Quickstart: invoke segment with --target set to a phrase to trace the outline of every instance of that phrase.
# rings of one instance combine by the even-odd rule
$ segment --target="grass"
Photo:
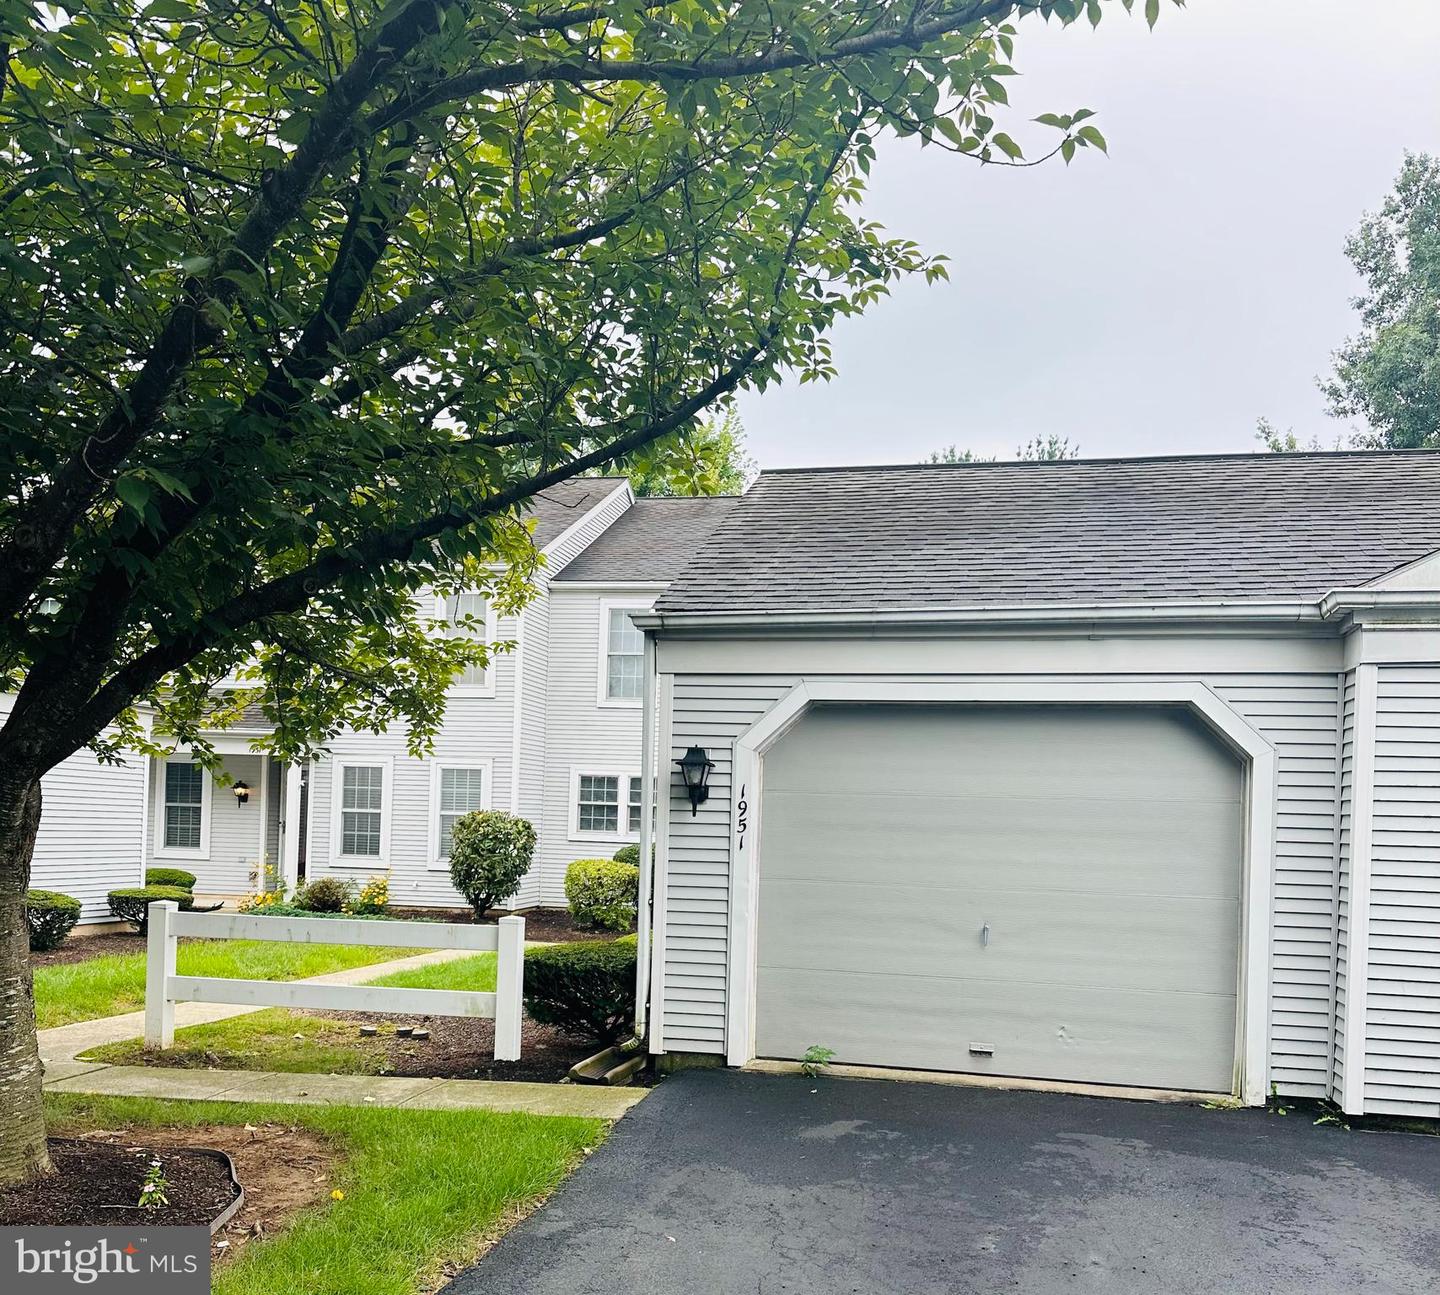
[[[302,1073],[384,1074],[388,1054],[384,1034],[373,1039],[359,1038],[356,1024],[301,1015],[280,1008],[267,1010],[177,1030],[174,1049],[167,1053],[167,1064],[182,1067],[210,1067]],[[397,987],[494,991],[496,954],[484,954],[383,975],[367,983]],[[146,1064],[148,1058],[140,1038],[97,1047],[84,1054],[84,1059],[117,1064]]]
[[[177,954],[178,974],[268,980],[299,979],[412,955],[421,950],[371,946],[288,944],[260,941],[181,941]],[[143,945],[134,953],[104,956],[81,962],[40,967],[34,973],[37,1020],[40,1029],[137,1010],[144,1006],[145,956]]]
[[[307,1209],[279,1234],[246,1245],[238,1258],[214,1273],[213,1295],[270,1295],[289,1290],[314,1295],[407,1295],[434,1287],[447,1267],[472,1261],[504,1225],[551,1193],[585,1152],[603,1139],[606,1125],[600,1120],[469,1111],[410,1111],[349,1107],[309,1107],[252,1103],[189,1102],[51,1094],[46,1097],[52,1133],[73,1134],[97,1128],[276,1123],[309,1128],[335,1145],[343,1156],[334,1181],[344,1198]]]

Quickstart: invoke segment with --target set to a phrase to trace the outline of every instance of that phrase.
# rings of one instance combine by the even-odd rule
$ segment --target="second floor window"
[[[446,598],[447,632],[450,636],[484,640],[487,631],[488,601],[483,593],[462,593]],[[483,688],[487,686],[487,666],[474,663],[466,668],[452,681],[452,687]]]
[[[631,621],[632,609],[608,608],[605,667],[606,675],[605,698],[613,700],[638,700],[642,698],[644,637]]]

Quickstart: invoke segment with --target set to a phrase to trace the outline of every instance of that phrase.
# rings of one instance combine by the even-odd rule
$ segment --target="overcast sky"
[[[1086,457],[1253,449],[1257,417],[1330,442],[1347,427],[1327,417],[1314,381],[1356,320],[1348,302],[1357,287],[1342,246],[1363,212],[1382,203],[1407,150],[1440,152],[1440,0],[1192,0],[1184,11],[1166,8],[1154,33],[1111,3],[1098,30],[1021,21],[1011,93],[1015,114],[1000,125],[1038,153],[1051,131],[1026,123],[1039,112],[1094,108],[1111,150],[1025,171],[980,167],[946,152],[890,139],[873,176],[866,214],[952,260],[949,284],[903,283],[889,299],[835,331],[838,377],[829,384],[786,384],[740,401],[751,452],[762,466],[913,461],[950,442],[1006,458],[1034,435],[1068,435]]]

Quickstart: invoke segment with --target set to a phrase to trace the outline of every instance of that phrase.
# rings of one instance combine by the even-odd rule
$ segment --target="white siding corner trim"
[[[1205,684],[1183,681],[1006,681],[984,682],[826,679],[798,683],[735,741],[730,842],[731,873],[726,1016],[726,1059],[730,1065],[744,1065],[754,1057],[758,855],[763,846],[760,786],[763,754],[815,703],[971,704],[1182,705],[1192,710],[1245,762],[1247,807],[1237,1024],[1235,1090],[1247,1105],[1264,1105],[1268,1092],[1267,1046],[1270,1006],[1270,950],[1276,773],[1276,755],[1273,745]]]

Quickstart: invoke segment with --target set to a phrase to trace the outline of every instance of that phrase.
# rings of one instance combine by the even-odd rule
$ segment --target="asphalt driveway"
[[[611,1137],[550,1202],[447,1288],[451,1295],[651,1295],[789,1295],[1104,1292],[1108,1295],[1300,1295],[1440,1291],[1440,1140],[1416,1135],[1357,1132],[1313,1125],[1313,1117],[915,1084],[702,1072],[671,1077],[617,1126]]]

